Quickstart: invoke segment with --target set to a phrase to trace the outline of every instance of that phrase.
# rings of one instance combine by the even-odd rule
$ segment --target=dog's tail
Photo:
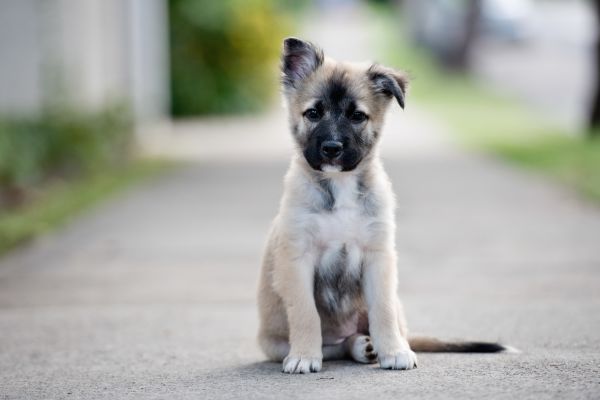
[[[519,353],[520,351],[512,347],[497,343],[474,341],[443,341],[438,339],[426,337],[408,337],[409,344],[412,350],[416,352],[444,352],[467,353],[495,353],[500,352],[515,353]]]

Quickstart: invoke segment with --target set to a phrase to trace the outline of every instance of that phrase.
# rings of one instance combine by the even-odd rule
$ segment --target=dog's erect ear
[[[282,82],[285,87],[296,87],[297,83],[309,76],[313,72],[323,63],[323,51],[310,42],[306,42],[296,38],[286,38],[284,42],[281,67],[282,71]]]
[[[405,105],[405,97],[409,79],[408,79],[407,75],[402,72],[378,65],[379,64],[374,64],[368,69],[367,74],[373,85],[375,92],[383,94],[390,97],[394,96],[402,109]]]

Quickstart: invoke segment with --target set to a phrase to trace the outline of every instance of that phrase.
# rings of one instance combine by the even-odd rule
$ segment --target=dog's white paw
[[[380,356],[379,359],[381,369],[386,369],[403,370],[412,369],[417,367],[417,359],[416,355],[413,351],[409,350],[403,350],[390,355]]]
[[[350,349],[351,357],[356,361],[362,363],[375,363],[377,360],[377,353],[374,348],[371,342],[370,337],[365,335],[362,335],[355,338]]]
[[[283,366],[282,370],[284,373],[297,374],[301,374],[320,371],[322,366],[322,358],[318,357],[304,357],[300,356],[288,355],[283,361]]]

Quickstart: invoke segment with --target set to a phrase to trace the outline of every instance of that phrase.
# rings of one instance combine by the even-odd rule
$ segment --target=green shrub
[[[15,202],[19,203],[23,195],[28,191],[38,189],[48,181],[57,178],[72,178],[97,172],[125,162],[129,153],[132,128],[131,120],[127,112],[119,107],[112,107],[99,112],[88,113],[71,110],[51,108],[42,113],[39,117],[25,118],[0,118],[0,209]]]
[[[0,255],[16,246],[48,231],[68,221],[74,216],[111,195],[136,183],[170,169],[174,165],[156,160],[136,160],[119,169],[110,173],[97,174],[75,181],[56,183],[44,188],[43,193],[38,193],[34,201],[30,201],[20,207],[4,213],[0,212]]]
[[[256,110],[265,104],[274,92],[277,82],[277,60],[282,40],[290,23],[286,9],[287,2],[279,3],[273,0],[169,0],[171,71],[171,94],[172,114],[178,116],[214,113],[225,113]]]

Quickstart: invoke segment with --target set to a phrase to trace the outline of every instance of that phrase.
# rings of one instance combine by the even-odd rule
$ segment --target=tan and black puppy
[[[323,359],[350,358],[362,363],[378,362],[383,369],[409,369],[417,367],[417,359],[414,351],[503,351],[506,347],[490,343],[447,343],[431,339],[408,339],[403,310],[397,295],[397,271],[396,267],[394,197],[390,183],[379,159],[377,147],[386,110],[393,98],[403,108],[408,81],[403,73],[378,65],[342,63],[324,57],[322,51],[310,43],[289,37],[284,42],[282,61],[283,91],[296,151],[285,179],[284,192],[279,212],[272,226],[264,255],[259,292],[260,323],[259,342],[268,358],[283,362],[283,371],[289,373],[317,372],[321,369]]]

